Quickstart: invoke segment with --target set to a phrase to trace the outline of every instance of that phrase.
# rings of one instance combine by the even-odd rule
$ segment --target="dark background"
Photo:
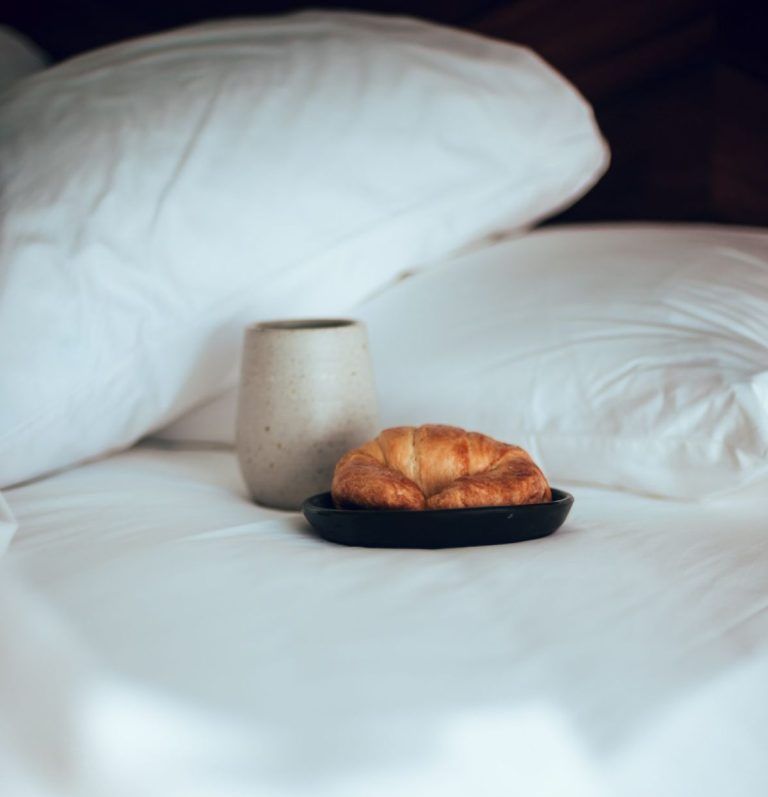
[[[126,38],[208,19],[284,12],[304,7],[323,8],[343,7],[387,13],[410,14],[474,30],[531,46],[571,80],[594,105],[598,121],[612,148],[613,166],[597,187],[558,220],[626,219],[693,220],[768,225],[768,2],[706,2],[702,0],[406,0],[351,0],[345,3],[242,0],[26,0],[1,0],[5,5],[0,20],[24,32],[56,60]]]

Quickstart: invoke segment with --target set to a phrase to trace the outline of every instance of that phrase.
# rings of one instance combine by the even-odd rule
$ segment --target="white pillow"
[[[553,482],[584,482],[669,497],[703,498],[768,475],[768,233],[713,226],[601,226],[548,229],[458,260],[444,270],[416,276],[365,304],[358,314],[368,325],[380,392],[383,425],[443,422],[478,430],[528,448]]]
[[[0,93],[24,77],[44,68],[46,59],[42,52],[36,46],[20,33],[5,25],[0,25]]]
[[[648,225],[634,224],[549,228],[453,261],[440,270],[417,275],[371,299],[353,313],[367,322],[379,389],[382,426],[443,422],[481,431],[528,448],[554,482],[583,482],[670,497],[697,498],[719,493],[768,476],[768,232],[704,225]],[[236,397],[233,392],[175,425],[176,438],[232,443]]]
[[[498,230],[525,226],[574,200],[598,178],[608,159],[588,105],[565,81],[528,50],[409,19],[335,13],[308,13],[282,18],[214,23],[133,41],[85,55],[30,78],[8,92],[0,104],[0,187],[1,191],[0,293],[0,485],[7,485],[126,445],[235,383],[242,325],[255,319],[273,316],[340,313],[406,269],[441,257]]]

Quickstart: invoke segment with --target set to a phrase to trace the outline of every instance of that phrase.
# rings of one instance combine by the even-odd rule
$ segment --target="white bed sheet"
[[[518,545],[437,551],[368,550],[333,546],[312,536],[300,516],[257,508],[246,499],[231,451],[173,450],[146,446],[5,493],[20,526],[2,563],[0,604],[0,763],[19,794],[268,795],[417,795],[604,794],[719,794],[762,795],[768,779],[768,503],[763,486],[712,504],[685,504],[577,487],[573,515],[554,537]]]

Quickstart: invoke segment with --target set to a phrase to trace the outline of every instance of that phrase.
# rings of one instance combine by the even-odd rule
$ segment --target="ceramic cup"
[[[344,319],[274,321],[254,324],[246,329],[242,360],[236,441],[241,471],[253,498],[260,504],[281,509],[297,510],[308,496],[330,489],[334,466],[343,453],[377,434],[376,396],[365,327],[357,321]]]

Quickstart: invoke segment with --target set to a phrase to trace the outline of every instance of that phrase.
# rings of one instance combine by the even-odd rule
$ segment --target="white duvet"
[[[0,762],[7,795],[313,795],[569,795],[764,795],[768,777],[768,532],[765,495],[757,488],[705,506],[581,488],[567,524],[552,538],[517,545],[437,551],[370,550],[338,547],[315,538],[298,515],[266,510],[247,502],[231,451],[143,448],[5,493],[20,526],[3,561],[0,602]]]

